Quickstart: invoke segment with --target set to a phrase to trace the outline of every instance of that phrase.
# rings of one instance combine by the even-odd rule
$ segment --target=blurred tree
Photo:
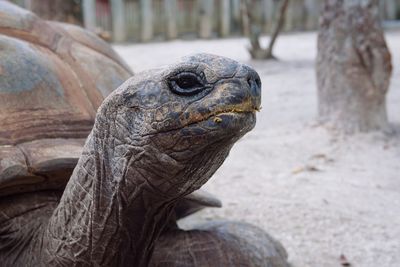
[[[245,34],[249,36],[250,40],[250,45],[249,51],[253,59],[276,59],[273,53],[273,48],[276,40],[283,26],[287,9],[290,0],[278,0],[281,4],[277,18],[276,24],[273,29],[269,43],[268,48],[263,48],[260,43],[260,37],[262,33],[262,28],[261,23],[257,21],[255,14],[256,10],[254,0],[242,0],[243,18],[243,26]]]
[[[26,7],[35,13],[42,18],[48,20],[52,20],[65,22],[82,25],[81,0],[25,0]]]
[[[378,17],[378,10],[379,0],[324,0],[324,5],[320,17],[320,28],[318,36],[317,75],[318,97],[318,111],[320,121],[347,133],[380,129],[384,129],[388,126],[385,97],[387,92],[392,69],[391,58]]]

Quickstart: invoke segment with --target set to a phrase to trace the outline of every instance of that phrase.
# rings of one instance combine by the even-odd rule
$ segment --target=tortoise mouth
[[[218,124],[218,123],[222,122],[221,116],[226,115],[232,117],[240,115],[249,114],[253,114],[253,115],[261,110],[261,108],[262,107],[253,105],[250,101],[246,101],[246,102],[239,104],[218,108],[202,116],[196,116],[193,120],[182,127],[183,128],[192,125],[207,121],[211,119],[216,123]]]
[[[250,125],[254,125],[255,123],[256,112],[260,110],[259,108],[245,109],[232,108],[234,109],[229,109],[213,112],[203,117],[189,123],[181,127],[180,129],[186,128],[199,127],[216,130],[221,129],[228,131],[231,130],[235,131],[240,130],[246,128]]]
[[[174,127],[155,132],[149,133],[142,136],[150,136],[158,134],[168,133],[172,133],[186,128],[190,128],[198,126],[201,124],[201,127],[209,129],[212,128],[217,130],[220,126],[225,129],[231,126],[236,129],[241,128],[247,128],[249,124],[255,124],[255,114],[261,110],[261,107],[246,101],[246,102],[239,104],[235,104],[223,107],[219,107],[209,111],[205,114],[195,113],[189,113],[188,119],[182,119],[186,116],[181,113],[181,119],[177,119],[181,122]],[[233,123],[237,126],[233,127],[233,124],[229,124],[229,121]]]
[[[222,122],[222,116],[233,116],[249,114],[255,114],[260,110],[255,108],[251,110],[232,109],[228,109],[223,111],[214,112],[216,113],[211,113],[210,115],[199,121],[191,123],[191,124],[195,124],[212,119],[214,123],[218,123],[217,124]]]

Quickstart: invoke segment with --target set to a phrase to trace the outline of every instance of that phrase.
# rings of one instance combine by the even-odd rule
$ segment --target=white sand
[[[207,209],[183,221],[182,225],[190,225],[197,222],[218,219],[241,220],[260,226],[281,241],[288,251],[290,261],[295,267],[312,266],[340,266],[339,255],[344,254],[353,266],[365,266],[400,267],[400,32],[388,32],[387,38],[393,57],[394,71],[388,99],[388,113],[395,132],[389,135],[381,133],[360,134],[350,137],[338,137],[315,125],[317,99],[314,69],[314,61],[316,53],[316,33],[286,35],[279,37],[275,53],[281,62],[251,62],[245,48],[247,39],[234,39],[203,41],[181,41],[123,46],[114,46],[135,72],[173,62],[183,55],[198,52],[207,52],[230,57],[253,66],[261,75],[263,86],[263,109],[259,114],[256,128],[236,145],[222,167],[205,187],[210,192],[218,196],[224,203],[223,209]]]

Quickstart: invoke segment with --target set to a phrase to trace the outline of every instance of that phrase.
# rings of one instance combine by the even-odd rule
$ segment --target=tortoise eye
[[[194,95],[200,92],[205,89],[204,83],[200,77],[196,74],[191,72],[183,72],[174,76],[169,79],[169,86],[172,92],[173,92],[179,95],[190,96]]]

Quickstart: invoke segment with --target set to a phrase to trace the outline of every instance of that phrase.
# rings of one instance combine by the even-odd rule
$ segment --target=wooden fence
[[[89,29],[106,33],[116,42],[140,41],[144,42],[154,40],[182,38],[207,38],[224,37],[234,35],[243,35],[241,8],[241,0],[74,0],[80,1],[83,13],[83,24]],[[285,22],[284,31],[295,31],[314,30],[318,28],[319,11],[324,0],[290,0]],[[275,23],[275,17],[282,0],[254,0],[253,10],[258,23],[264,33],[268,34]],[[382,19],[400,19],[400,0],[380,0],[380,11]],[[13,0],[23,5],[31,0]]]
[[[96,0],[83,0],[84,26],[90,29],[110,32],[114,41],[120,42],[129,41],[148,41],[156,39],[193,38],[206,38],[223,37],[242,34],[241,7],[241,0]],[[316,29],[318,22],[318,11],[321,0],[291,0],[286,19],[285,30],[309,30]],[[273,25],[276,13],[281,1],[277,0],[256,0],[254,4],[255,14],[264,32],[268,33]]]

